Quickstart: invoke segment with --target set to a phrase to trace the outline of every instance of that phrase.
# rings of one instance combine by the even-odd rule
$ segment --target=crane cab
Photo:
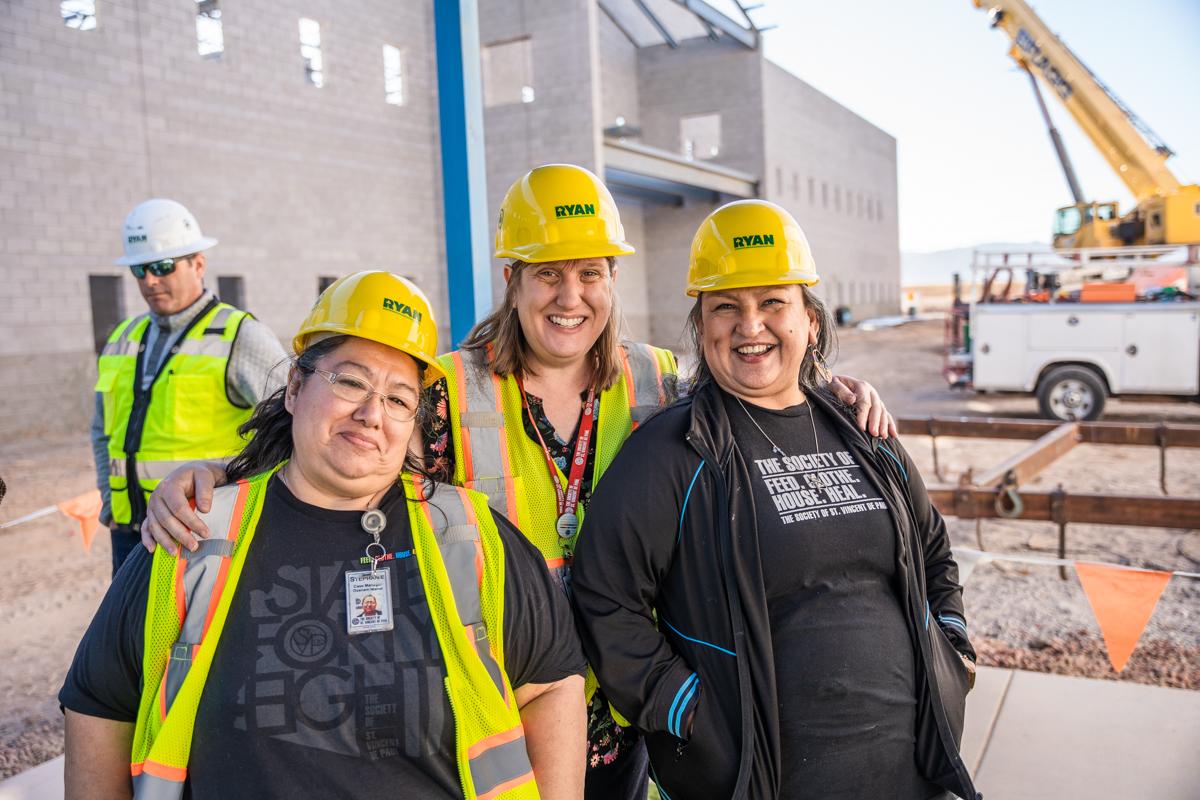
[[[1132,242],[1124,242],[1118,237],[1116,227],[1121,221],[1116,201],[1083,203],[1059,208],[1056,213],[1053,235],[1053,245],[1056,250],[1098,247],[1118,247]]]

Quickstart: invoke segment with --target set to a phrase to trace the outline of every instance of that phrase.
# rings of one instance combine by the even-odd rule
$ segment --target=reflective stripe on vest
[[[511,686],[502,668],[504,550],[484,497],[456,487],[438,486],[425,502],[407,502],[415,550],[432,622],[446,663],[448,691],[455,715],[458,764],[466,800],[536,800],[538,795]],[[130,760],[136,800],[177,800],[183,796],[196,712],[232,599],[260,516],[271,471],[214,491],[212,511],[201,515],[213,534],[197,552],[171,557],[162,547],[155,553],[147,608],[143,692]],[[410,476],[403,475],[406,498],[420,497]]]
[[[236,333],[247,313],[220,302],[196,320],[172,346],[153,381],[142,414],[141,435],[127,443],[127,435],[140,393],[137,382],[137,364],[151,320],[148,314],[126,320],[113,332],[100,355],[96,390],[103,397],[104,431],[109,440],[111,510],[115,523],[130,524],[136,504],[129,494],[127,459],[134,458],[138,464],[137,481],[147,493],[176,465],[194,460],[227,458],[239,452],[244,443],[236,429],[250,417],[253,409],[236,407],[229,399],[226,375]],[[136,453],[126,453],[126,443],[138,448]]]
[[[557,517],[555,495],[540,447],[525,434],[519,390],[513,376],[501,378],[491,370],[491,347],[486,350],[457,351],[439,358],[447,373],[449,416],[455,456],[455,482],[488,495],[491,507],[511,520],[542,553],[549,568],[561,577],[568,567],[554,524]],[[596,435],[596,460],[593,471],[593,483],[598,481],[631,430],[664,402],[672,399],[675,364],[671,353],[644,344],[624,342],[622,352],[623,380],[601,393]]]

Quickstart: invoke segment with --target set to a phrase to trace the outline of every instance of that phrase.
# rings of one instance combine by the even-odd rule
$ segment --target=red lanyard
[[[587,460],[589,444],[595,421],[596,394],[594,388],[589,389],[579,426],[576,443],[565,492],[559,479],[560,472],[552,457],[530,408],[522,382],[518,379],[523,408],[528,416],[541,445],[556,495],[557,509],[556,529],[561,539],[568,540],[574,537],[579,525],[578,510],[582,482]]]

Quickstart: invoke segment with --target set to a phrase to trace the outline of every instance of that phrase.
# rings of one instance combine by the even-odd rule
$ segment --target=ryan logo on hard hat
[[[555,218],[561,218],[591,216],[595,216],[595,203],[585,203],[583,204],[567,204],[555,206]]]
[[[755,234],[744,236],[737,236],[733,237],[733,249],[739,249],[774,246],[775,242],[774,234]]]
[[[414,309],[411,306],[389,298],[383,298],[383,308],[411,319],[415,322],[419,323],[422,318],[421,312]]]

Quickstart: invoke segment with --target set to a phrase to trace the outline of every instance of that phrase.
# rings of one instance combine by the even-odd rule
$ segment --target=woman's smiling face
[[[515,304],[520,324],[534,363],[552,367],[573,365],[585,359],[606,328],[612,313],[616,267],[610,267],[606,258],[589,258],[576,260],[524,265],[514,273],[511,267],[505,267],[505,279],[518,281]]]
[[[799,384],[800,369],[809,345],[815,342],[818,329],[812,314],[805,306],[802,288],[795,284],[762,286],[701,293],[701,338],[704,357],[715,381],[726,391],[762,407],[783,408],[803,402],[804,396]]]

